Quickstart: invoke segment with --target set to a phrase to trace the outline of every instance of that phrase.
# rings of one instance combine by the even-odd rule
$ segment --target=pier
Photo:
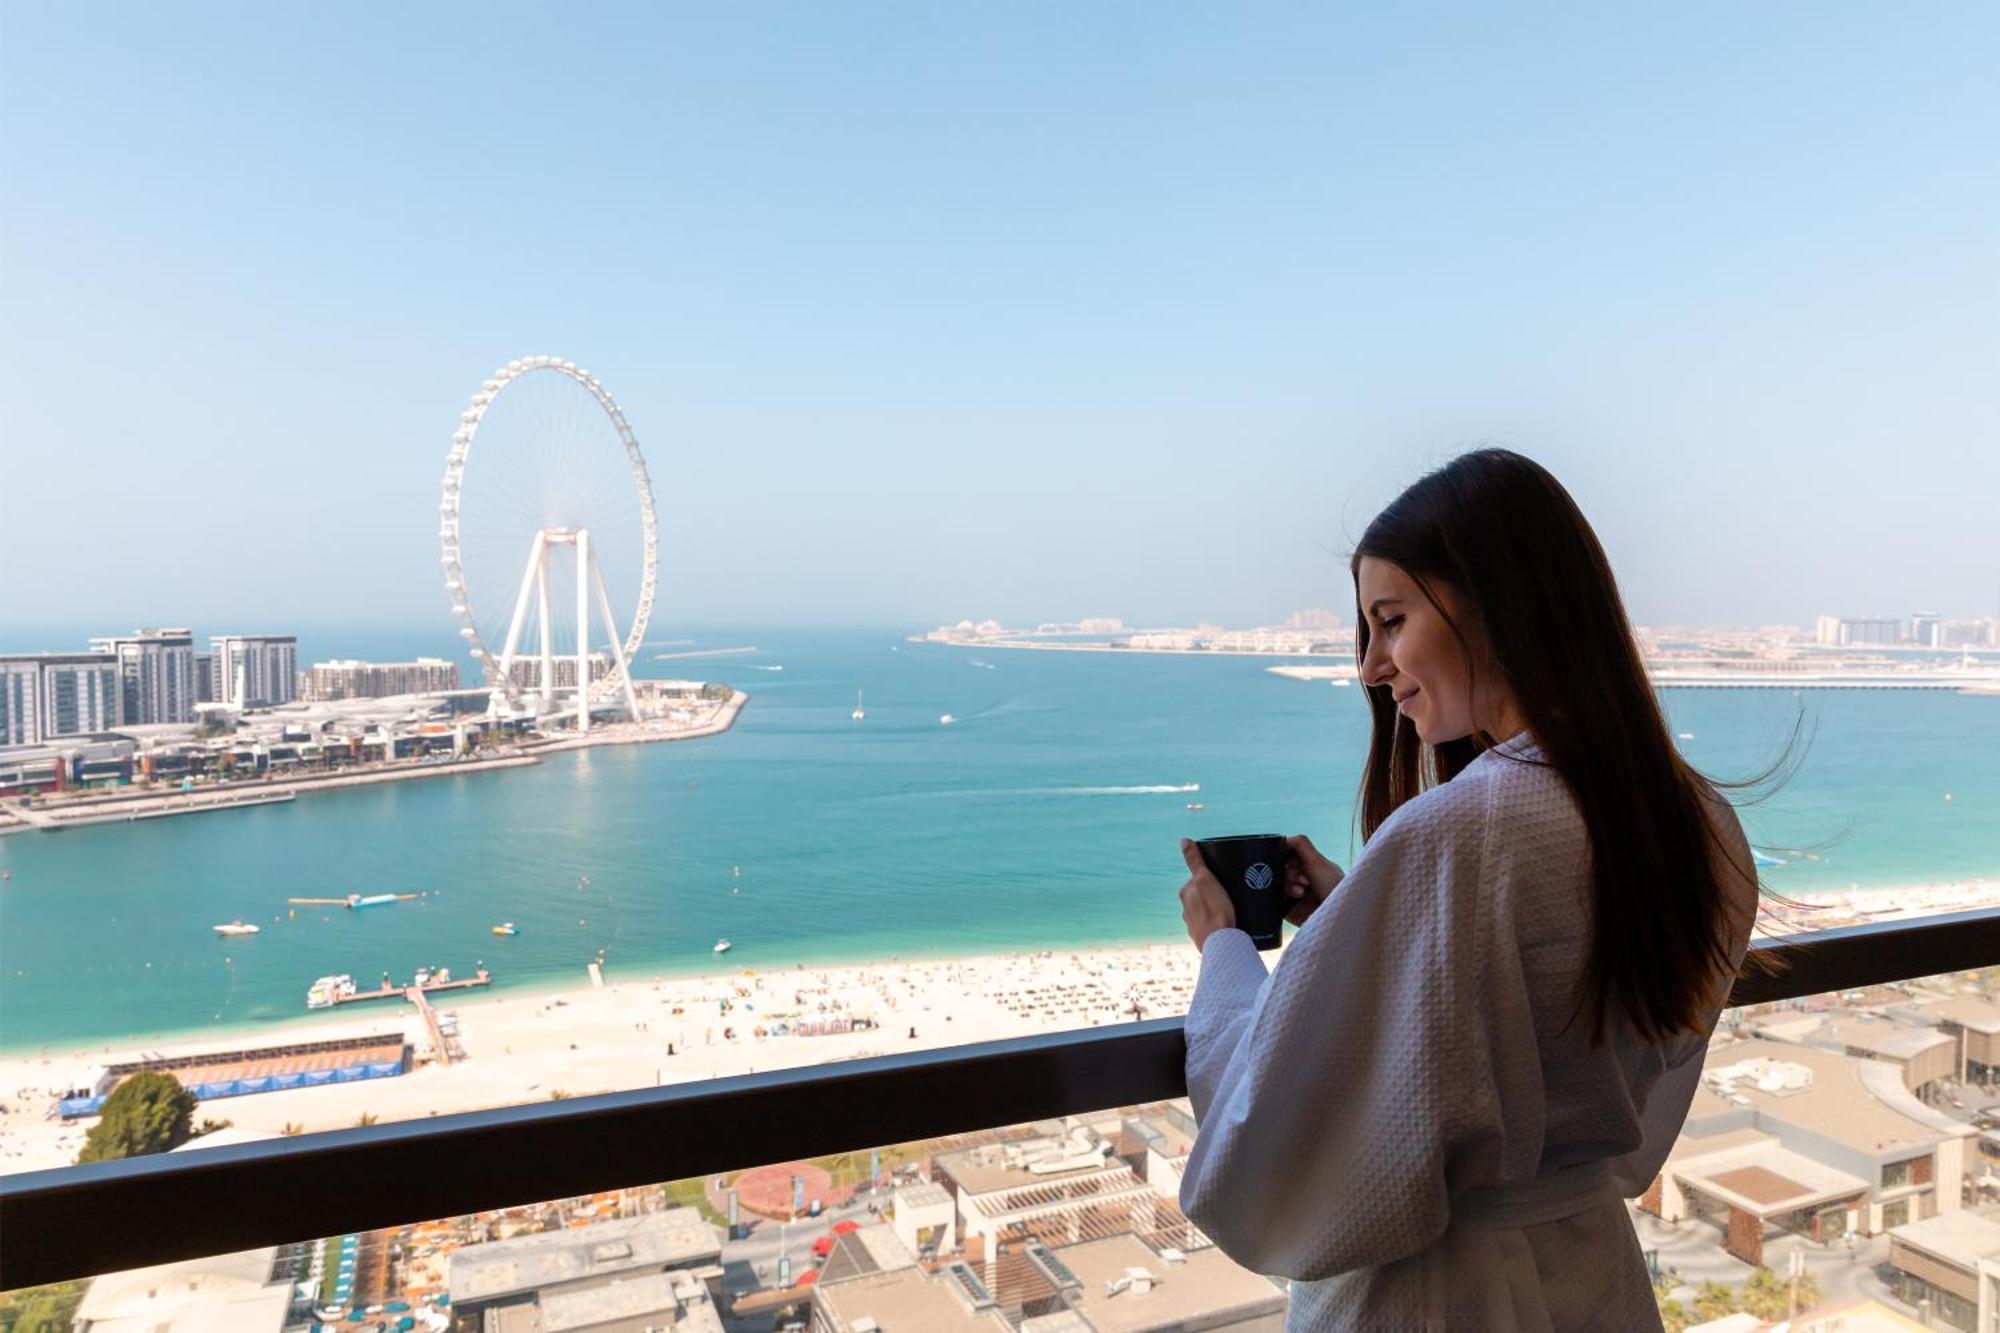
[[[385,980],[377,989],[333,997],[332,1006],[336,1006],[383,999],[409,998],[414,1001],[428,994],[487,986],[492,981],[489,972],[482,968],[471,978],[442,981],[431,980],[420,985],[401,985]]]

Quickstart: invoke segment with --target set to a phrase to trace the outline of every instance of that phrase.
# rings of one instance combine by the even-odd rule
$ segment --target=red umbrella
[[[806,1286],[815,1283],[820,1275],[818,1270],[814,1269],[805,1271],[797,1280],[796,1286]]]
[[[853,1220],[843,1220],[833,1224],[831,1228],[832,1234],[837,1235],[850,1233],[861,1229],[861,1224]]]

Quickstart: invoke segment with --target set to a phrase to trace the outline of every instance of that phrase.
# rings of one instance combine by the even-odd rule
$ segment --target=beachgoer
[[[1731,806],[1675,752],[1599,542],[1567,493],[1540,465],[1503,450],[1466,454],[1411,486],[1367,528],[1350,566],[1357,588],[1357,661],[1374,732],[1359,804],[1365,848],[1346,873],[1298,835],[1283,879],[1298,932],[1270,974],[1194,845],[1184,842],[1183,918],[1201,954],[1199,983],[1186,1019],[1187,1079],[1200,1130],[1179,1191],[1185,1214],[1242,1266],[1292,1279],[1287,1329],[1635,1330],[1662,1326],[1625,1200],[1648,1189],[1676,1138],[1698,1083],[1708,1039],[1744,954],[1757,900],[1751,855]]]

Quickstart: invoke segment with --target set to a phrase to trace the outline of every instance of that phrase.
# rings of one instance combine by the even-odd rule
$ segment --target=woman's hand
[[[1298,901],[1286,913],[1286,920],[1296,926],[1303,926],[1311,915],[1345,877],[1343,869],[1320,853],[1305,834],[1290,836],[1286,842],[1292,854],[1287,863],[1285,889],[1287,896]]]
[[[1198,847],[1190,840],[1183,838],[1180,845],[1191,876],[1179,891],[1183,917],[1191,939],[1199,951],[1210,934],[1219,929],[1233,928],[1236,923],[1233,905],[1221,884],[1203,862]]]

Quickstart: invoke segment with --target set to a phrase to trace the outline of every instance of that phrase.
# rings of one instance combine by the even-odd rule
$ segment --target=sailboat
[[[853,720],[857,723],[865,719],[865,713],[862,703],[862,692],[858,688],[857,693],[857,703],[851,715]]]

